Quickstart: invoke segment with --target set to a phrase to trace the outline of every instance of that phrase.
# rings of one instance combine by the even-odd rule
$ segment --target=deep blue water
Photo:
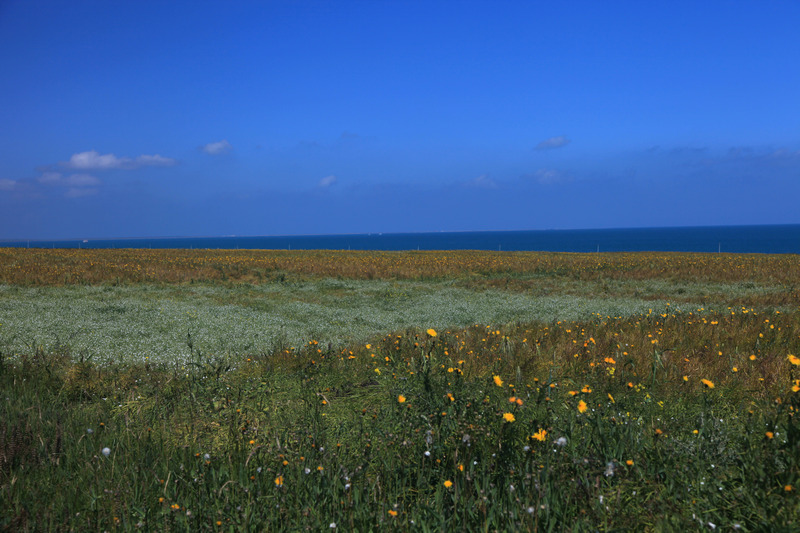
[[[184,248],[217,249],[305,249],[364,250],[460,250],[466,249],[516,251],[591,252],[658,251],[800,254],[800,225],[783,225],[608,229],[411,233],[289,236],[172,238],[106,239],[41,241],[0,241],[0,247],[89,248]]]

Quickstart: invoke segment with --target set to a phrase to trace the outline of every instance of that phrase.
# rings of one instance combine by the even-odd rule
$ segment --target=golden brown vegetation
[[[227,280],[256,283],[283,279],[287,276],[314,277],[335,277],[355,279],[435,279],[439,278],[552,277],[589,281],[604,280],[630,280],[711,281],[720,283],[749,282],[793,287],[800,278],[800,256],[795,255],[655,253],[647,252],[633,253],[585,254],[534,252],[443,251],[404,251],[392,252],[370,251],[304,251],[133,249],[40,249],[0,248],[0,283],[30,285],[94,284],[137,282],[176,283]]]

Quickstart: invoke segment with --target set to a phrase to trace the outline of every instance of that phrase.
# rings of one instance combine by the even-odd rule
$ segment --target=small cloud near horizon
[[[541,184],[546,185],[558,183],[563,183],[572,181],[571,176],[560,171],[553,169],[542,168],[531,174],[527,174],[522,176],[523,179],[532,179]]]
[[[16,181],[9,179],[4,178],[0,179],[0,191],[9,191],[14,189],[16,185]]]
[[[98,189],[92,188],[71,188],[66,191],[64,196],[67,198],[77,198],[94,195],[98,193]]]
[[[125,157],[118,157],[113,154],[100,155],[97,151],[92,150],[84,152],[73,154],[68,161],[60,163],[62,166],[78,170],[90,170],[133,169],[145,166],[171,166],[177,164],[176,160],[162,156],[158,154],[152,155],[141,155],[135,158]]]
[[[322,188],[326,188],[331,186],[337,182],[337,177],[334,175],[329,175],[327,176],[322,178],[318,183],[318,187]]]
[[[100,180],[94,176],[87,174],[74,174],[64,177],[61,173],[55,172],[45,172],[36,180],[40,183],[48,185],[56,185],[74,187],[79,187],[96,186],[101,184]]]
[[[476,188],[493,189],[499,188],[497,182],[488,176],[488,174],[482,174],[471,180],[466,183],[467,186]]]
[[[538,143],[534,150],[540,151],[559,148],[563,147],[567,145],[571,142],[567,137],[563,136],[558,136],[549,138]]]
[[[223,155],[229,153],[233,148],[231,144],[227,140],[223,139],[223,140],[216,142],[209,143],[205,145],[201,148],[206,154],[213,155]]]

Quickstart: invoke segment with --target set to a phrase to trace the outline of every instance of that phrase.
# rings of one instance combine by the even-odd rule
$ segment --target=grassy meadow
[[[800,256],[666,253],[574,254],[503,252],[398,252],[0,249],[0,530],[17,531],[281,531],[615,531],[800,531],[800,288]]]

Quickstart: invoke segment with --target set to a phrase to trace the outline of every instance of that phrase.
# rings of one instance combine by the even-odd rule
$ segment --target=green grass
[[[742,307],[737,304],[781,287],[658,281],[589,281],[517,286],[518,278],[494,279],[490,285],[453,280],[423,282],[318,279],[287,283],[24,287],[0,287],[0,515],[0,530],[310,531],[407,531],[673,531],[706,530],[797,531],[800,525],[800,425],[800,369],[789,355],[800,355],[800,310],[788,306]]]

